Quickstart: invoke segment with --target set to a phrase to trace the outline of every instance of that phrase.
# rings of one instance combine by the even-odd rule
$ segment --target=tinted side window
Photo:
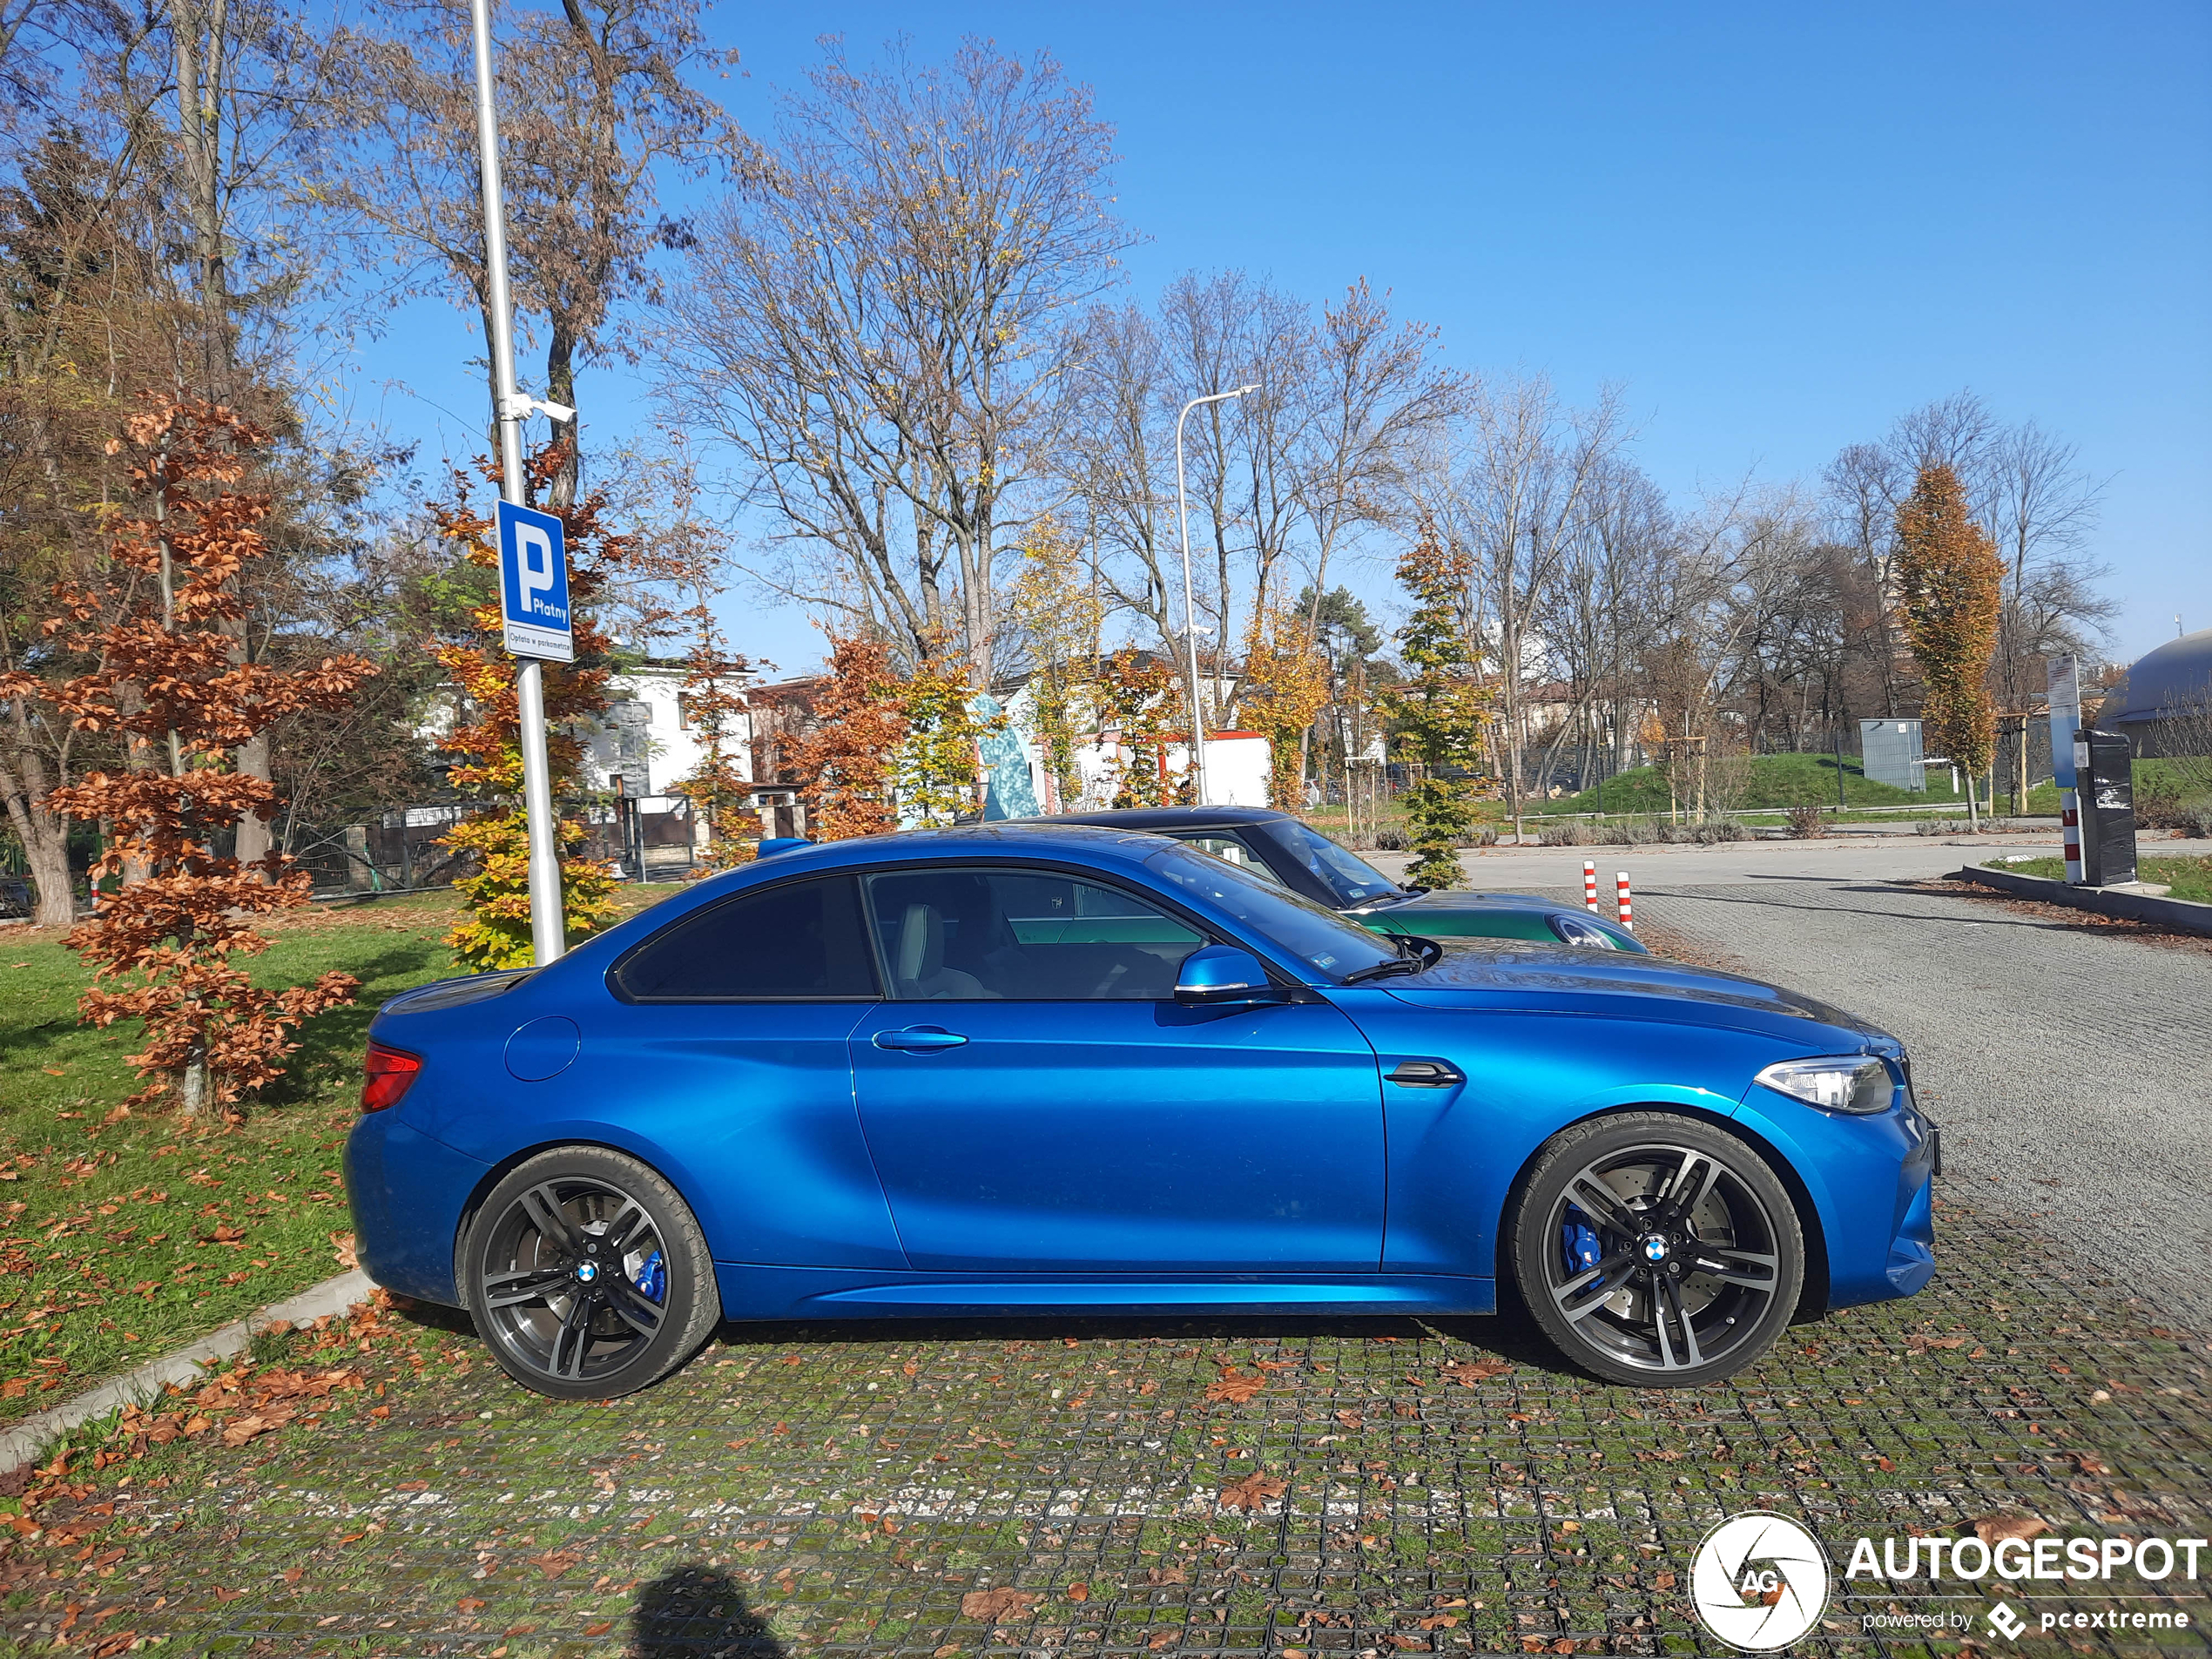
[[[1163,911],[1119,889],[1047,871],[959,868],[891,872],[868,878],[877,937],[898,1000],[1163,1001],[1171,999],[1181,961],[1205,941],[1198,933]]]
[[[691,1001],[811,999],[873,999],[878,994],[853,877],[837,876],[788,883],[739,896],[682,920],[650,939],[620,961],[614,975],[621,990],[632,998],[648,1001]]]

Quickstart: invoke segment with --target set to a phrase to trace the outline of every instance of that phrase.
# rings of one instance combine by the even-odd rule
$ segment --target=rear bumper
[[[410,1128],[395,1110],[365,1115],[357,1122],[347,1142],[345,1172],[360,1266],[374,1282],[393,1291],[446,1306],[461,1305],[454,1272],[457,1231],[466,1206],[490,1167]]]

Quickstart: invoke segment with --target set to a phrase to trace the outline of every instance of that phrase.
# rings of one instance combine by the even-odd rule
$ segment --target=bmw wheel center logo
[[[1669,1253],[1669,1244],[1663,1237],[1654,1234],[1646,1237],[1642,1242],[1642,1251],[1649,1262],[1656,1264],[1665,1260]]]
[[[576,1268],[576,1276],[580,1282],[589,1284],[596,1278],[598,1271],[597,1264],[586,1260]]]
[[[1742,1651],[1758,1653],[1775,1652],[1797,1642],[1815,1627],[1828,1605],[1832,1577],[1825,1553],[1817,1538],[1801,1524],[1778,1514],[1753,1511],[1723,1521],[1706,1535],[1692,1560],[1690,1591],[1698,1619],[1715,1637]]]

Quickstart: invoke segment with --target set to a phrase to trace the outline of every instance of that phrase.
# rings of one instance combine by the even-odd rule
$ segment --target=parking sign
[[[567,572],[562,523],[556,516],[502,501],[497,513],[504,644],[511,655],[563,662],[574,660]]]

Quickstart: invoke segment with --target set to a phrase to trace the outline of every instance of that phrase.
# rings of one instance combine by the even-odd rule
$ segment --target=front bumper
[[[1899,1107],[1871,1117],[1826,1113],[1757,1086],[1740,1106],[1737,1121],[1766,1138],[1804,1184],[1820,1221],[1827,1263],[1829,1310],[1913,1295],[1928,1285],[1933,1274],[1932,1182],[1939,1153],[1939,1135],[1906,1096]]]

